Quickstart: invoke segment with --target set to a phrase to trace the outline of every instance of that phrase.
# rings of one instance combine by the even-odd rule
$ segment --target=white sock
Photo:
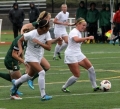
[[[58,50],[60,49],[60,45],[56,44],[54,52],[54,56],[52,57],[56,57],[57,55]]]
[[[91,82],[93,88],[96,88],[97,87],[96,80],[96,74],[93,66],[89,68],[88,71],[89,78]]]
[[[67,43],[63,42],[62,45],[61,44],[59,51],[58,49],[59,54],[63,49],[67,47]]]
[[[39,88],[41,93],[41,97],[42,97],[46,94],[45,91],[45,71],[43,70],[38,73],[39,75],[38,80]]]
[[[66,88],[70,86],[76,82],[78,78],[79,77],[71,76],[67,81],[65,84],[65,86],[64,84],[62,88]]]
[[[18,79],[15,81],[15,85],[18,85],[23,83],[33,78],[27,74],[25,74],[23,75]]]

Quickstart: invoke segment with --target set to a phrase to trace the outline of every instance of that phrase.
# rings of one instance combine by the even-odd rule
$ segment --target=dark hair
[[[46,28],[50,26],[49,23],[49,21],[47,20],[40,20],[39,23],[38,28],[42,29],[43,28],[45,27]]]
[[[82,5],[85,6],[85,2],[84,1],[80,1],[79,4],[80,7],[80,4],[84,4]]]
[[[93,4],[96,8],[96,3],[92,2],[91,4],[90,2],[90,8]]]
[[[16,6],[18,7],[18,3],[13,3],[13,7]]]

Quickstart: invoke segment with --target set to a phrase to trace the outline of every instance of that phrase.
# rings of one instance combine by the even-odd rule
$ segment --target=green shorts
[[[18,71],[20,68],[18,64],[18,61],[14,61],[6,60],[5,58],[4,63],[5,65],[8,70]]]

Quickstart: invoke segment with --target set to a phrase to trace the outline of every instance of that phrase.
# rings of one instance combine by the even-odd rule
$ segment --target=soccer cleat
[[[19,95],[23,95],[23,93],[19,91],[17,91],[16,94]]]
[[[23,98],[19,97],[16,93],[16,95],[11,95],[10,98],[12,100],[21,100]]]
[[[70,93],[70,90],[67,88],[62,88],[62,91],[66,93]]]
[[[98,85],[96,88],[93,88],[93,91],[97,91],[101,89],[100,88]]]
[[[19,91],[17,91],[16,94],[19,95],[23,95],[23,93]],[[10,90],[12,93],[12,88]]]
[[[57,53],[60,60],[61,59],[61,55],[58,51]]]
[[[41,97],[41,101],[46,101],[52,99],[52,96],[47,95],[43,95],[45,96]]]
[[[113,41],[113,45],[115,45],[115,41]]]
[[[60,60],[56,57],[53,57],[53,60]]]
[[[28,85],[30,88],[34,90],[33,81],[32,80],[28,80]]]
[[[13,85],[11,89],[11,93],[14,94],[16,93],[17,89],[17,87],[15,85],[15,79],[13,79],[12,82]]]

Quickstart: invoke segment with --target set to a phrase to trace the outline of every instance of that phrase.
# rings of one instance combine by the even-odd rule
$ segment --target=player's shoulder
[[[66,14],[69,14],[69,12],[66,12]]]
[[[79,31],[75,28],[74,28],[70,31],[73,32],[77,32]]]
[[[62,15],[63,13],[61,10],[58,14],[58,15]]]

